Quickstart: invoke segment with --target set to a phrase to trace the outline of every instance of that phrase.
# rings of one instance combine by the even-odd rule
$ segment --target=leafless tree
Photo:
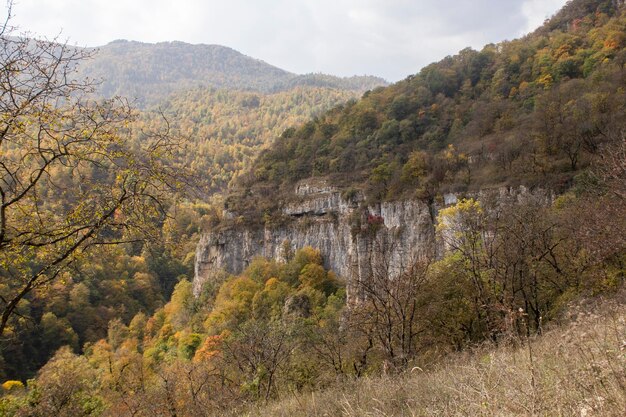
[[[350,309],[350,320],[369,336],[364,338],[368,347],[374,342],[382,349],[386,359],[395,367],[400,369],[405,368],[416,353],[417,339],[425,326],[419,313],[422,306],[421,292],[427,281],[430,260],[426,258],[414,258],[400,259],[394,255],[394,244],[386,241],[379,236],[372,241],[373,258],[367,275],[360,277],[356,285],[360,299]]]
[[[86,97],[94,88],[92,81],[76,79],[76,67],[83,61],[90,58],[93,52],[50,40],[35,39],[19,35],[10,24],[10,2],[9,17],[0,30],[0,336],[4,332],[19,303],[33,290],[48,285],[57,278],[91,246],[112,244],[136,239],[165,214],[164,200],[181,189],[180,176],[169,167],[167,158],[176,146],[168,130],[151,134],[137,132],[132,128],[137,115],[123,99],[116,99],[100,102],[91,101]]]
[[[289,330],[288,326],[280,322],[272,323],[267,323],[259,321],[252,321],[239,326],[231,336],[223,341],[224,354],[227,362],[235,365],[243,380],[243,385],[248,386],[250,391],[256,396],[266,401],[270,399],[277,386],[277,378],[282,370],[286,368],[292,353],[297,345],[297,341]]]

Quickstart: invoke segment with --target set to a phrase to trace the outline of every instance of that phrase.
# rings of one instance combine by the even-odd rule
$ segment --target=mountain
[[[153,104],[168,96],[172,92],[191,89],[199,87],[242,90],[267,93],[283,91],[299,86],[325,87],[362,93],[375,87],[387,84],[383,79],[371,76],[358,76],[344,78],[320,74],[297,75],[268,64],[260,60],[246,56],[230,48],[217,45],[193,45],[181,42],[164,42],[153,44],[132,41],[118,40],[98,48],[94,58],[83,64],[79,74],[103,81],[99,89],[100,94],[107,97],[119,95],[137,99],[138,106]]]
[[[10,329],[13,336],[0,340],[0,378],[4,378],[0,415],[177,415],[181,416],[240,415],[352,414],[430,414],[624,415],[622,340],[613,335],[623,333],[626,274],[626,13],[621,0],[574,0],[543,27],[521,39],[458,52],[393,85],[366,92],[360,100],[344,100],[354,92],[297,84],[329,81],[325,75],[294,77],[275,85],[298,85],[289,91],[273,92],[178,87],[163,82],[165,101],[151,76],[152,95],[145,104],[159,103],[173,130],[190,141],[175,162],[213,180],[212,191],[231,184],[230,195],[223,201],[171,203],[152,244],[97,245],[55,281],[42,286],[22,303]],[[51,178],[50,193],[34,195],[35,208],[44,195],[63,203],[59,185],[98,176],[63,161]],[[136,132],[162,131],[163,122],[146,112],[140,115]],[[549,330],[570,317],[575,323],[562,332]],[[585,309],[589,302],[604,306],[613,299],[618,308]],[[123,186],[141,186],[130,176]],[[195,261],[195,281],[186,280]]]
[[[137,104],[143,106],[132,126],[131,142],[139,149],[145,141],[146,133],[171,129],[178,145],[168,163],[193,174],[194,189],[207,199],[224,190],[237,174],[247,169],[260,150],[265,148],[286,129],[299,125],[346,101],[359,97],[362,90],[383,80],[365,77],[338,78],[321,74],[301,75],[292,74],[224,47],[175,43],[152,45],[120,41],[105,47],[86,62],[79,58],[81,75],[104,79],[98,94],[106,97],[117,94],[138,98]],[[36,293],[29,297],[29,314],[34,325],[24,322],[11,327],[17,336],[8,343],[0,343],[0,377],[30,378],[63,343],[77,348],[105,337],[108,321],[118,318],[128,322],[139,310],[151,315],[170,295],[175,283],[183,277],[193,278],[193,256],[199,225],[213,222],[214,209],[205,203],[168,207],[174,222],[156,226],[165,233],[157,248],[152,244],[137,244],[143,248],[134,247],[105,251],[90,263],[89,272],[74,270],[71,277],[55,289],[58,298],[49,298]],[[79,305],[58,309],[56,305],[69,305],[70,292],[74,289],[89,298],[91,306]],[[46,202],[61,205],[76,203],[65,193],[52,192]],[[59,50],[57,44],[27,40],[34,51],[41,47]],[[99,267],[109,264],[121,265],[119,270]],[[132,267],[124,262],[131,259],[137,263]],[[135,268],[128,278],[122,278],[130,269]],[[53,329],[50,338],[43,329]]]
[[[284,241],[296,248],[311,246],[319,248],[328,267],[346,278],[349,298],[355,294],[352,284],[365,281],[383,252],[398,262],[407,257],[433,256],[444,249],[437,244],[438,212],[467,197],[505,202],[517,199],[548,202],[570,190],[582,195],[602,183],[602,165],[622,142],[626,124],[626,68],[626,13],[622,1],[573,1],[544,26],[524,38],[485,46],[480,52],[468,48],[424,68],[420,72],[390,86],[369,91],[359,100],[349,101],[296,128],[287,130],[241,175],[225,201],[223,222],[201,237],[196,254],[194,291],[198,292],[221,269],[238,274],[255,256],[264,255],[280,259]],[[618,199],[611,208],[613,213],[622,210]],[[623,168],[620,174],[610,181],[623,182]],[[615,224],[615,231],[624,226]]]
[[[572,186],[575,177],[581,175],[608,142],[615,141],[625,124],[624,64],[626,60],[626,18],[622,1],[583,0],[570,3],[543,27],[521,39],[488,45],[479,51],[468,48],[431,65],[395,84],[366,93],[361,100],[349,102],[297,128],[285,132],[273,147],[263,152],[233,194],[232,207],[246,213],[246,207],[267,207],[262,197],[267,189],[280,189],[287,200],[299,180],[324,179],[342,189],[356,188],[365,192],[370,203],[416,197],[432,201],[447,192],[469,192],[497,186],[541,186],[562,191]],[[269,204],[275,207],[278,202],[274,195]]]
[[[468,211],[481,218],[454,231],[453,235],[482,223],[476,244],[494,244],[504,248],[536,226],[538,212],[555,222],[529,239],[559,228],[565,242],[589,247],[603,240],[614,242],[597,251],[596,264],[615,262],[624,252],[624,211],[626,104],[626,9],[620,0],[573,1],[541,28],[524,38],[485,46],[480,52],[468,48],[431,65],[395,84],[365,93],[361,99],[350,101],[283,133],[238,179],[225,201],[222,220],[201,237],[196,254],[194,289],[196,295],[223,270],[239,274],[258,256],[267,256],[279,262],[285,258],[285,245],[294,249],[311,246],[320,250],[325,265],[345,279],[349,301],[358,300],[363,290],[359,286],[383,269],[385,276],[396,276],[415,259],[439,258],[446,251],[439,214],[448,212],[455,222],[466,218]],[[506,275],[520,266],[506,264],[511,259],[502,261],[485,274]],[[577,205],[577,215],[556,226],[568,216],[558,210]],[[598,223],[610,223],[611,235],[600,239]],[[510,301],[518,297],[517,283],[493,283],[511,289]],[[554,265],[564,278],[561,262],[571,266],[576,263],[566,255]],[[571,285],[581,289],[571,281],[555,288],[549,299]],[[543,261],[533,260],[522,268],[538,268]],[[518,221],[529,229],[522,232],[509,223]],[[493,243],[490,239],[501,236],[511,241]],[[513,308],[517,301],[492,308]],[[542,310],[551,310],[555,297]],[[554,213],[547,208],[556,200]],[[532,317],[542,317],[538,307]]]

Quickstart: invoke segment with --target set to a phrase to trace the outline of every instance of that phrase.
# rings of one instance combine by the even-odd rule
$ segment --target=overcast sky
[[[119,39],[153,42],[177,40],[192,43],[220,44],[231,47],[243,53],[296,73],[321,72],[344,76],[368,74],[381,76],[390,81],[396,81],[419,71],[421,67],[470,46],[479,50],[484,44],[515,38],[537,27],[563,5],[567,0],[15,0],[13,24],[38,35],[51,37],[61,32],[62,38],[80,46],[97,46]]]

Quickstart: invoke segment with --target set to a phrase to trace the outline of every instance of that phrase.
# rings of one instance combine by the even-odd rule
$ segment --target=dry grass
[[[457,355],[427,371],[416,369],[406,375],[365,379],[349,382],[323,392],[293,396],[263,407],[234,412],[238,416],[345,416],[353,417],[376,416],[601,416],[626,417],[626,294],[622,292],[621,297],[610,300],[596,300],[594,305],[574,308],[566,325],[546,332],[543,336],[508,347],[483,347],[472,352]]]

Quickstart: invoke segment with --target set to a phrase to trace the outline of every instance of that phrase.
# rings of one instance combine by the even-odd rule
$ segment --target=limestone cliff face
[[[303,183],[296,188],[297,200],[281,207],[286,220],[279,225],[269,225],[255,229],[236,227],[204,234],[201,238],[196,250],[195,276],[193,287],[196,294],[201,290],[203,284],[221,269],[234,274],[241,272],[255,256],[261,256],[283,261],[286,249],[296,250],[308,245],[321,250],[326,265],[347,282],[349,295],[356,281],[367,276],[377,266],[385,264],[391,274],[399,271],[408,260],[433,253],[435,249],[434,217],[436,209],[423,201],[415,200],[383,203],[363,208],[361,193],[343,197],[340,192],[324,183]]]
[[[444,194],[438,204],[429,204],[420,200],[409,200],[383,203],[365,207],[363,195],[358,192],[343,194],[336,189],[323,182],[313,182],[309,180],[296,187],[294,201],[282,205],[282,222],[254,228],[237,226],[207,233],[202,236],[196,250],[194,293],[198,294],[205,282],[222,270],[235,274],[242,272],[254,257],[261,256],[281,261],[285,259],[287,250],[294,251],[307,245],[320,250],[326,266],[347,282],[348,297],[358,297],[356,289],[360,280],[381,272],[391,277],[396,276],[413,261],[425,256],[440,256],[445,249],[444,244],[435,237],[436,216],[439,208],[457,203],[457,194]],[[512,188],[505,187],[478,191],[465,196],[477,199],[493,208],[508,202],[521,202],[532,199],[543,205],[549,205],[555,198],[554,193],[539,189],[533,190],[520,186]]]

